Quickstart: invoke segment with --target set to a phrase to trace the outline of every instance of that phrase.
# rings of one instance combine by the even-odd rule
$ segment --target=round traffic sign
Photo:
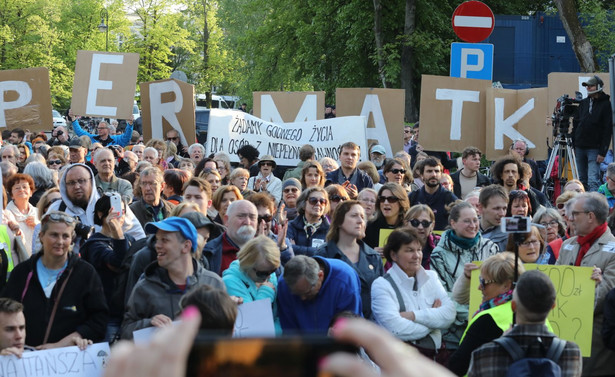
[[[467,42],[474,43],[480,42],[486,39],[492,33],[494,26],[494,15],[490,8],[485,4],[479,1],[467,1],[459,5],[454,12],[452,18],[452,23],[453,29],[459,38]]]

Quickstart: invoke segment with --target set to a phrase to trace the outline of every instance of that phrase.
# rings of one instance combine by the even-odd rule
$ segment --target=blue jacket
[[[317,239],[322,240],[322,243],[325,243],[326,235],[328,232],[330,225],[328,220],[324,217],[322,219],[322,224],[312,236],[308,237],[304,228],[304,215],[299,215],[289,223],[287,234],[287,238],[294,241],[293,248],[295,255],[304,255],[313,256],[315,253],[319,245],[313,246],[312,240]]]
[[[324,267],[324,277],[320,290],[314,299],[304,301],[298,296],[292,294],[283,277],[278,281],[278,295],[277,299],[280,322],[284,332],[294,332],[327,334],[330,322],[335,314],[344,311],[350,311],[358,315],[362,314],[360,290],[360,280],[358,275],[351,266],[340,260],[317,257],[313,257]]]
[[[77,119],[72,124],[73,130],[77,136],[81,136],[85,135],[90,137],[92,143],[98,142],[102,144],[106,147],[110,145],[119,145],[123,147],[129,144],[132,137],[133,125],[129,124],[126,125],[125,132],[121,135],[109,135],[106,141],[101,141],[98,135],[90,133],[82,129]]]
[[[264,299],[269,300],[272,304],[272,308],[275,328],[278,335],[281,334],[282,330],[277,312],[276,294],[276,290],[264,285],[257,287],[255,282],[250,278],[241,270],[239,261],[235,260],[230,265],[228,269],[224,271],[222,279],[226,286],[228,294],[232,296],[237,296],[242,298],[244,302],[251,302]],[[269,280],[276,288],[278,281],[275,272],[270,275]]]

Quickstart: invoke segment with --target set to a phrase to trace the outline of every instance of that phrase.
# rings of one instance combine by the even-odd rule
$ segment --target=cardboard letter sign
[[[152,138],[163,139],[167,132],[173,129],[179,131],[181,142],[184,146],[189,146],[196,140],[194,90],[194,86],[179,80],[173,79],[168,79],[140,84],[141,96],[143,131],[144,139],[148,140]]]
[[[325,97],[325,91],[318,92],[253,92],[254,114],[255,116],[269,122],[280,124],[298,122],[304,122],[324,119]]]
[[[336,88],[336,117],[353,116],[364,116],[368,119],[366,134],[368,145],[379,144],[384,147],[388,157],[392,157],[397,151],[403,150],[403,137],[405,102],[405,91],[400,89],[357,88]],[[369,159],[368,150],[361,150],[363,158]]]
[[[115,53],[79,50],[77,54],[71,107],[75,115],[128,119],[132,116],[139,60],[139,55],[135,53]]]
[[[6,70],[0,71],[0,128],[6,127],[10,129],[17,128],[28,129],[34,133],[41,131],[48,131],[53,128],[53,124],[49,77],[48,69],[42,67],[16,70]]]

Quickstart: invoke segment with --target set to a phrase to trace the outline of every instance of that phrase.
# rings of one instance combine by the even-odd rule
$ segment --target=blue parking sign
[[[480,79],[492,81],[493,71],[493,44],[477,43],[456,43],[451,44],[450,76],[462,78]]]

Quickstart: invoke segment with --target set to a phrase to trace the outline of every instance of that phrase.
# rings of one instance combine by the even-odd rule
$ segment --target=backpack
[[[503,347],[512,358],[512,362],[509,366],[506,377],[522,377],[526,376],[545,377],[558,377],[562,375],[561,367],[557,364],[563,352],[567,342],[554,336],[552,343],[546,353],[546,356],[542,358],[526,357],[526,354],[516,341],[512,337],[504,336],[494,340],[494,342]]]

